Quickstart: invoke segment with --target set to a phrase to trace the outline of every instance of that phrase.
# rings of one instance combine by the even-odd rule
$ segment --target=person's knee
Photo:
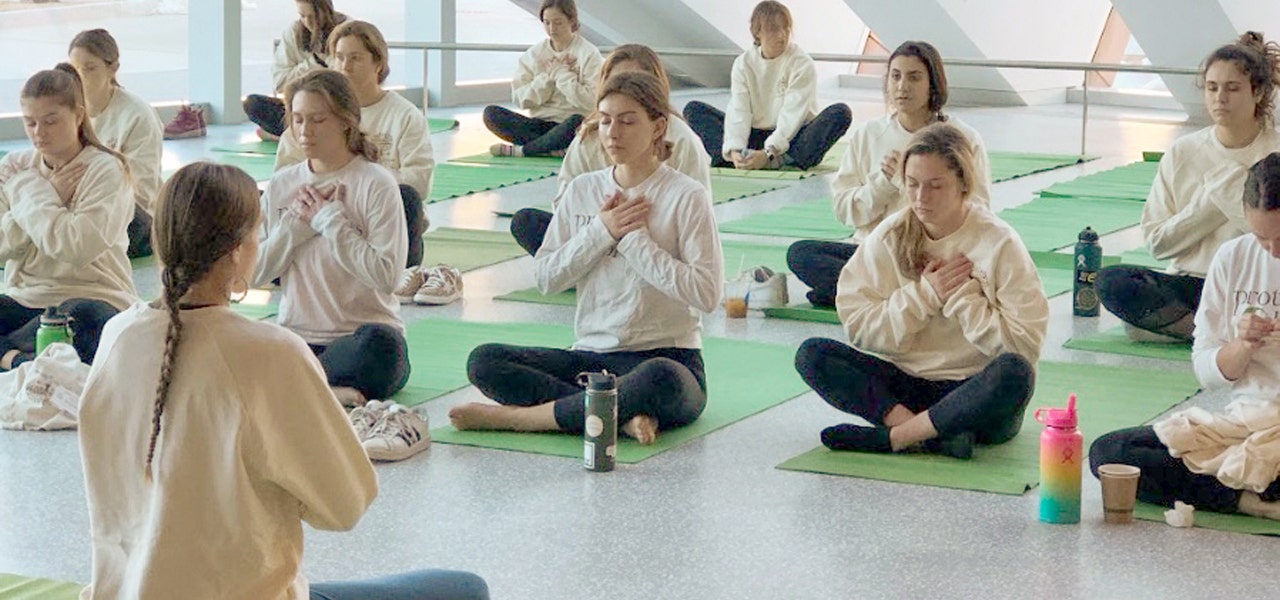
[[[805,340],[798,348],[795,357],[795,370],[807,381],[811,381],[811,375],[818,370],[817,366],[820,362],[831,349],[832,340],[816,337]]]
[[[687,103],[681,112],[688,123],[698,119],[707,113],[706,109],[709,105],[700,101],[695,100]]]
[[[495,129],[502,120],[502,114],[506,111],[497,105],[489,105],[484,108],[482,114],[482,119],[486,126],[491,130]]]
[[[1011,400],[1017,399],[1018,403],[1024,405],[1029,402],[1034,390],[1035,368],[1025,357],[1015,353],[1005,353],[998,356],[993,362],[991,367],[996,381],[1000,387],[1001,397]]]
[[[789,268],[793,273],[806,270],[805,267],[812,262],[812,258],[816,250],[820,243],[813,240],[800,240],[790,245],[787,250],[786,261]]]
[[[686,384],[690,382],[696,382],[688,368],[679,362],[665,357],[657,357],[645,361],[630,373],[627,375],[635,375],[647,381],[659,397],[674,397],[682,393]]]
[[[843,103],[836,103],[827,107],[824,111],[828,113],[828,117],[831,119],[833,124],[839,129],[846,129],[852,124],[852,112],[849,106]]]
[[[468,380],[474,385],[482,388],[484,383],[492,379],[491,375],[495,370],[496,366],[507,361],[510,354],[505,346],[501,344],[490,343],[477,346],[470,352],[467,361]]]
[[[1097,476],[1099,466],[1117,462],[1122,458],[1124,445],[1123,437],[1123,430],[1108,432],[1095,440],[1091,445],[1088,452],[1091,473]]]
[[[59,312],[69,317],[73,329],[84,331],[88,329],[100,330],[111,317],[120,312],[104,302],[73,299],[64,302],[58,307]]]

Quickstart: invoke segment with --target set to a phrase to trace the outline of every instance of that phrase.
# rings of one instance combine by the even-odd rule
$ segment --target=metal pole
[[[1086,145],[1088,120],[1089,98],[1088,92],[1089,88],[1089,71],[1084,71],[1083,76],[1082,89],[1083,93],[1082,110],[1081,151],[1077,163],[1084,163],[1087,159]]]

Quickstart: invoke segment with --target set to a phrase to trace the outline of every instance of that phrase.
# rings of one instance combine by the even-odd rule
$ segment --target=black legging
[[[513,237],[517,242],[529,255],[534,256],[542,245],[548,228],[552,218],[552,213],[534,208],[525,208],[518,211],[513,215],[510,227],[510,231]]]
[[[404,209],[408,233],[408,249],[406,263],[406,268],[422,264],[424,253],[424,241],[423,236],[429,226],[429,222],[426,216],[422,198],[412,186],[401,184],[399,188]]]
[[[529,156],[549,154],[556,151],[562,151],[568,148],[584,118],[582,115],[575,114],[558,123],[554,121],[525,116],[500,106],[490,105],[483,110],[483,119],[487,128],[498,137],[521,147],[524,154]]]
[[[790,146],[785,154],[790,156],[795,166],[807,170],[820,163],[830,149],[846,132],[852,121],[852,112],[846,104],[836,103],[825,108],[813,119],[801,126],[790,142]],[[683,110],[684,118],[701,139],[714,167],[731,167],[732,163],[723,158],[723,144],[725,113],[711,105],[698,101],[690,101]],[[751,149],[763,150],[766,140],[775,130],[751,128],[747,146]]]
[[[248,119],[268,133],[277,137],[281,136],[286,128],[285,119],[286,110],[282,100],[273,96],[251,94],[246,97],[243,103],[243,109]]]
[[[964,380],[930,380],[909,375],[890,362],[871,356],[838,341],[822,338],[811,338],[802,344],[796,354],[795,367],[807,384],[832,406],[842,411],[857,415],[878,426],[884,426],[883,419],[894,406],[899,404],[917,414],[926,410],[940,438],[971,431],[979,443],[998,444],[1012,439],[1020,430],[1025,410],[1034,390],[1034,369],[1022,356],[1011,353],[1000,354],[980,372]]]
[[[1197,310],[1204,284],[1204,278],[1188,275],[1173,275],[1162,273],[1146,267],[1127,265],[1117,265],[1101,269],[1097,275],[1095,286],[1101,302],[1107,309],[1126,323],[1147,331],[1189,341],[1192,337],[1192,319]]]
[[[788,268],[798,279],[812,288],[807,296],[812,305],[819,307],[834,307],[838,281],[842,270],[858,248],[856,244],[810,240],[802,240],[794,243],[788,248],[787,257]]]
[[[1236,513],[1241,491],[1226,486],[1213,475],[1192,473],[1181,459],[1172,457],[1167,446],[1161,442],[1151,426],[1140,426],[1107,433],[1094,442],[1089,451],[1091,472],[1096,476],[1100,465],[1114,463],[1132,465],[1140,468],[1137,497],[1144,501],[1170,507],[1179,500],[1205,510],[1227,513]],[[1280,486],[1273,484],[1267,491],[1279,497]]]
[[[408,381],[411,370],[408,358],[407,343],[402,333],[391,326],[379,324],[367,324],[361,326],[352,334],[337,339],[327,345],[309,345],[319,359],[329,384],[334,387],[349,387],[357,389],[368,399],[385,399],[402,389]]]
[[[73,298],[58,304],[58,313],[68,317],[74,347],[82,362],[89,364],[94,360],[104,324],[119,312],[115,307],[101,300]],[[45,309],[25,307],[9,296],[0,294],[0,358],[12,349],[20,352],[12,363],[13,367],[34,358],[36,335],[40,325],[39,318]]]

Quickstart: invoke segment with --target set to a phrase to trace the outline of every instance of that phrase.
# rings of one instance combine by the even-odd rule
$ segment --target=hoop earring
[[[246,279],[242,275],[232,284],[230,291],[230,301],[233,303],[240,303],[248,296],[248,284]],[[238,293],[239,297],[235,297]]]

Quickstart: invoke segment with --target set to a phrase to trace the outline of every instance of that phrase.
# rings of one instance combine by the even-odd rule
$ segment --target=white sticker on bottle
[[[585,440],[584,445],[584,466],[588,469],[594,469],[595,465],[594,455],[595,455],[594,447],[595,447],[594,443]]]
[[[593,437],[598,437],[604,432],[604,423],[602,419],[595,415],[588,415],[585,421],[585,430],[588,436]]]

